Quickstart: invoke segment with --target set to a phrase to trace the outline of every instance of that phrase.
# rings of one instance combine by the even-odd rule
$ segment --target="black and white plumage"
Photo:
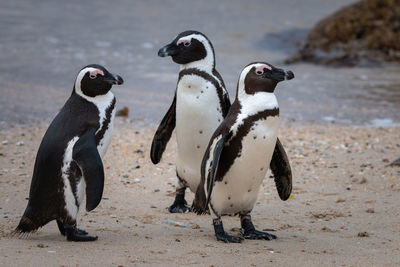
[[[228,214],[239,214],[241,218],[242,233],[245,239],[272,239],[277,237],[268,233],[257,231],[253,226],[250,215],[256,201],[260,186],[265,176],[269,166],[274,174],[277,190],[282,200],[288,200],[292,187],[292,176],[289,162],[282,145],[277,138],[279,123],[279,108],[277,100],[274,94],[274,90],[278,82],[295,77],[292,72],[276,68],[267,63],[258,62],[249,64],[241,73],[238,83],[236,99],[232,105],[227,116],[214,133],[209,143],[202,162],[201,173],[201,181],[197,190],[193,206],[193,210],[198,213],[205,213],[209,204],[211,212],[215,217],[213,222],[217,239],[227,242],[241,242],[242,238],[228,235],[223,228],[221,216]]]
[[[97,207],[102,197],[104,182],[104,173],[102,159],[111,140],[113,129],[113,121],[115,113],[115,97],[110,90],[113,84],[123,84],[121,76],[110,74],[103,66],[92,64],[81,69],[77,76],[71,96],[49,126],[43,138],[38,151],[35,162],[27,207],[15,231],[17,233],[26,233],[34,231],[51,221],[56,219],[61,234],[66,235],[69,241],[95,241],[98,236],[90,236],[84,231],[76,227],[78,209],[86,191],[86,209],[90,211]]]
[[[180,64],[180,71],[175,94],[172,104],[160,124],[154,136],[151,149],[151,160],[156,165],[160,160],[175,127],[178,150],[176,169],[178,181],[175,202],[168,208],[171,213],[190,211],[184,198],[185,190],[188,186],[191,191],[195,192],[200,181],[200,170],[201,162],[209,140],[214,131],[227,114],[230,107],[229,97],[221,76],[215,68],[215,58],[213,46],[205,35],[196,31],[186,31],[181,33],[169,44],[160,49],[158,53],[160,57],[171,56],[175,63]]]

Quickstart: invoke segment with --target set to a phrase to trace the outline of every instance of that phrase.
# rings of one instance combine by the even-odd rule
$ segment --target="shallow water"
[[[42,120],[49,121],[61,107],[71,92],[75,76],[82,66],[92,63],[104,64],[111,72],[119,73],[125,80],[125,85],[113,88],[119,108],[127,105],[130,109],[130,118],[151,123],[158,122],[168,108],[175,89],[178,67],[168,58],[157,58],[158,49],[172,40],[179,32],[189,29],[201,30],[210,38],[216,51],[217,68],[223,76],[233,101],[238,76],[243,66],[252,61],[261,60],[293,70],[296,76],[294,80],[281,83],[276,91],[283,116],[295,122],[334,122],[344,124],[369,125],[400,125],[400,86],[399,66],[387,64],[379,68],[332,68],[307,64],[284,65],[283,61],[296,50],[296,45],[316,22],[340,7],[355,1],[347,0],[325,1],[311,0],[293,1],[289,0],[271,1],[256,0],[250,1],[182,1],[136,1],[122,0],[110,2],[104,0],[88,1],[40,1],[17,0],[0,2],[0,119],[7,123],[29,122]]]

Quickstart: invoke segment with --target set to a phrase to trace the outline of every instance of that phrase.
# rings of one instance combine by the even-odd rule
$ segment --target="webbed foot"
[[[243,240],[243,238],[235,236],[228,235],[224,230],[222,222],[223,221],[219,218],[215,219],[213,219],[213,223],[215,232],[216,238],[218,241],[222,241],[226,243],[241,243]]]
[[[64,237],[65,235],[65,228],[64,223],[60,220],[56,220],[58,228],[60,232]],[[87,234],[89,233],[84,230],[77,228],[76,229],[77,233],[81,235],[89,235]]]
[[[99,238],[96,236],[89,236],[87,232],[83,230],[76,228],[76,226],[67,225],[63,225],[65,226],[65,233],[68,241],[84,242],[93,241],[97,240]]]
[[[190,207],[186,206],[186,200],[185,203],[178,203],[174,202],[168,209],[169,212],[172,213],[186,213],[190,212]]]
[[[168,208],[168,211],[171,213],[186,213],[190,212],[190,207],[187,206],[187,203],[185,199],[184,198],[184,191],[183,189],[183,193],[177,191],[177,192],[174,203]]]
[[[241,225],[242,227],[240,231],[244,238],[247,239],[258,240],[262,239],[267,240],[277,239],[277,236],[269,233],[256,230],[252,222],[251,217],[249,214],[245,214],[247,215],[242,215],[240,216],[241,220]]]
[[[277,237],[276,235],[270,234],[266,232],[259,231],[254,229],[253,231],[248,231],[246,232],[242,227],[241,232],[242,234],[245,239],[258,240],[262,239],[269,240],[276,239]]]

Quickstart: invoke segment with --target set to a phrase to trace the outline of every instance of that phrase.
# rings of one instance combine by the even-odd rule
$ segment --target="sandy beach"
[[[114,136],[104,160],[106,183],[102,202],[93,212],[87,213],[81,208],[78,225],[92,234],[98,235],[100,240],[90,243],[67,242],[59,233],[55,222],[51,222],[39,231],[23,239],[10,236],[26,206],[35,155],[46,128],[45,123],[41,126],[17,125],[0,131],[0,266],[208,266],[398,266],[400,262],[400,225],[398,204],[400,200],[400,168],[387,166],[400,156],[400,128],[393,127],[377,128],[337,126],[333,124],[300,126],[285,122],[280,129],[280,137],[287,150],[293,170],[293,195],[286,203],[279,199],[273,180],[266,177],[260,190],[258,200],[252,214],[255,225],[260,229],[272,229],[279,239],[271,241],[246,240],[241,244],[227,244],[216,241],[210,215],[198,216],[194,214],[169,214],[167,208],[172,202],[175,189],[175,173],[174,164],[176,152],[176,141],[172,138],[161,163],[155,167],[149,160],[149,150],[155,126],[139,127],[130,122],[118,119]],[[238,217],[224,217],[225,230],[238,236],[240,224]],[[194,194],[187,192],[187,199],[191,202]]]
[[[357,0],[248,1],[120,0],[114,2],[99,0],[82,3],[78,1],[0,1],[0,266],[275,266],[400,266],[400,167],[389,165],[400,157],[400,64],[387,63],[371,68],[358,66],[335,68],[305,63],[286,65],[285,60],[298,50],[299,46],[316,23],[336,10]],[[157,57],[158,49],[171,42],[179,32],[192,29],[203,32],[212,41],[216,55],[216,67],[222,76],[233,102],[240,70],[250,62],[262,60],[294,72],[296,79],[279,84],[276,92],[282,118],[279,136],[289,156],[293,173],[293,193],[288,201],[281,201],[269,173],[264,180],[252,216],[255,226],[261,230],[266,229],[279,237],[276,241],[246,240],[241,244],[227,244],[216,241],[211,215],[170,214],[167,208],[174,200],[176,143],[174,134],[159,165],[151,164],[149,151],[154,131],[173,100],[179,68],[170,58]],[[82,204],[77,226],[100,238],[96,242],[84,243],[67,242],[60,234],[54,221],[25,238],[10,235],[17,225],[27,204],[35,157],[41,140],[49,124],[71,94],[76,75],[82,67],[95,62],[122,76],[125,84],[112,89],[117,101],[117,110],[125,107],[130,110],[128,119],[117,118],[112,142],[103,161],[106,175],[103,199],[97,208],[88,214]],[[239,217],[223,217],[224,227],[230,234],[239,235]],[[191,204],[194,194],[187,191],[187,200]]]

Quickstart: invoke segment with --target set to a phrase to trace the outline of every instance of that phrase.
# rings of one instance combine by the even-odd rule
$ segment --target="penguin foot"
[[[60,233],[64,236],[65,236],[66,232],[65,228],[64,223],[61,222],[63,221],[57,220],[56,220],[58,228],[59,228]],[[89,235],[87,234],[89,233],[84,230],[77,228],[76,229],[77,233],[80,235]]]
[[[241,233],[245,239],[259,240],[261,239],[270,240],[275,239],[278,237],[276,235],[270,234],[266,232],[263,232],[256,230],[252,222],[250,214],[246,214],[244,215],[240,215],[242,228],[240,230]]]
[[[215,218],[217,219],[213,219],[213,224],[215,232],[216,238],[218,241],[222,241],[226,243],[241,243],[243,240],[243,238],[235,236],[228,235],[224,230],[222,222],[223,221],[219,218]]]
[[[187,213],[191,211],[190,207],[186,206],[186,201],[183,203],[176,203],[176,200],[168,209],[169,212],[172,213]]]
[[[68,225],[65,226],[65,231],[67,238],[68,241],[83,242],[94,241],[98,239],[98,237],[96,236],[89,236],[87,232],[83,230],[76,228],[76,226],[72,226],[72,227]]]
[[[81,235],[88,235],[88,231],[87,233],[86,231],[82,229],[76,228],[77,233]]]
[[[229,235],[225,232],[223,233],[216,233],[216,237],[218,241],[222,241],[226,243],[241,243],[243,240],[243,238],[237,236],[233,236]]]
[[[182,191],[181,188],[176,194],[174,203],[168,208],[168,211],[171,213],[186,213],[190,212],[190,207],[187,206],[187,203],[185,199],[184,198],[184,189],[183,189],[183,193],[179,191]]]
[[[256,230],[255,229],[251,231],[246,231],[242,228],[240,231],[245,239],[256,240],[265,239],[263,240],[268,240],[277,239],[277,236],[269,233]]]

